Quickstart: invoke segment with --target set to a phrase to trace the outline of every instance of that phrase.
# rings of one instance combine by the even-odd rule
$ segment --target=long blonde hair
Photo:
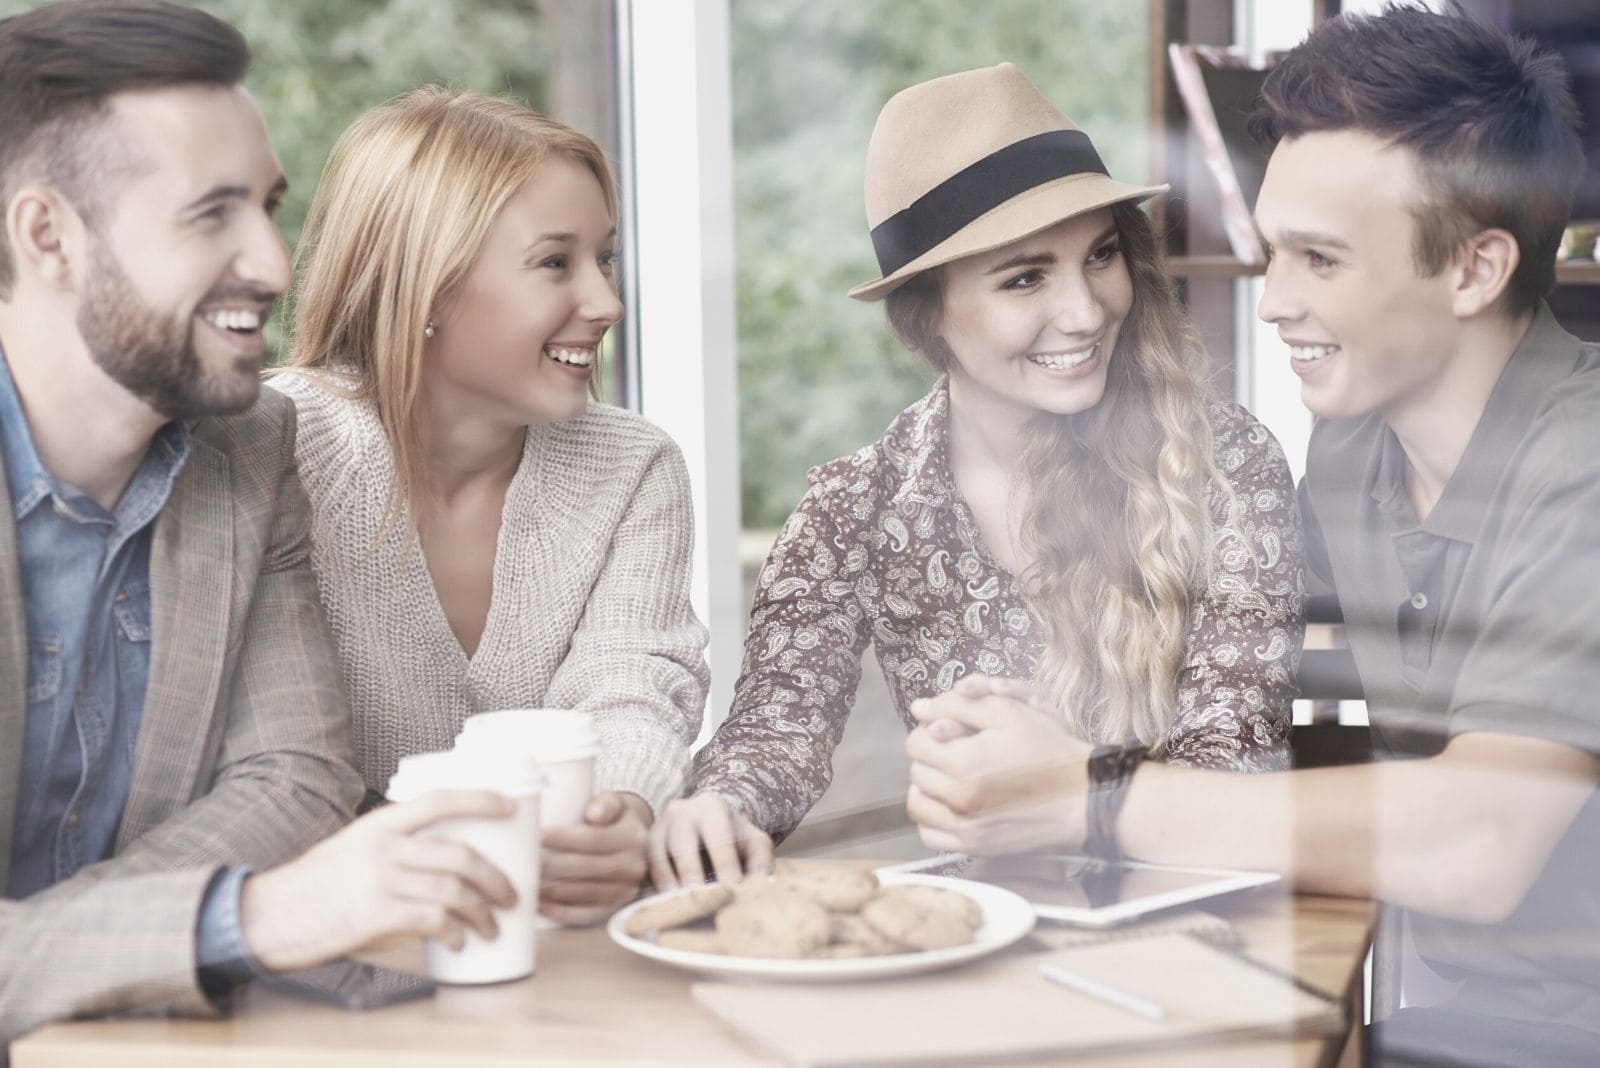
[[[503,205],[552,158],[573,160],[594,172],[613,220],[618,213],[615,186],[604,154],[591,139],[561,123],[510,100],[431,85],[412,90],[363,115],[339,138],[324,169],[297,253],[292,340],[284,372],[336,368],[354,373],[346,394],[374,403],[392,454],[395,476],[386,528],[398,519],[423,485],[424,452],[418,402],[428,323],[466,277]],[[599,396],[598,366],[590,390]],[[313,377],[319,386],[330,388],[328,379]]]
[[[1033,681],[1079,735],[1098,742],[1138,743],[1160,756],[1176,710],[1176,679],[1182,667],[1193,600],[1210,585],[1213,537],[1217,534],[1211,508],[1219,504],[1230,527],[1237,507],[1231,488],[1214,465],[1205,355],[1187,324],[1161,257],[1151,223],[1137,206],[1125,202],[1112,208],[1133,287],[1133,305],[1121,326],[1101,402],[1071,415],[1042,414],[1033,420],[1019,468],[1030,502],[1022,533],[1034,560],[1021,579],[1031,606],[1044,625],[1045,646]],[[887,298],[888,317],[901,340],[941,370],[950,370],[956,358],[938,332],[943,297],[941,272],[936,267],[912,280]]]

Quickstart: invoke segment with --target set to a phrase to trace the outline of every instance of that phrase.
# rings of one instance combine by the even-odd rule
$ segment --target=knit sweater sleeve
[[[686,466],[676,445],[661,434],[616,528],[603,567],[590,592],[566,654],[551,680],[546,699],[549,706],[589,711],[595,716],[601,747],[596,770],[596,789],[630,791],[640,796],[656,811],[680,790],[689,747],[700,727],[709,677],[704,655],[708,635],[690,607],[689,586],[694,533],[692,501]]]
[[[360,490],[363,480],[383,486],[391,468],[385,461],[380,470],[373,470],[375,445],[386,457],[380,424],[345,392],[354,380],[334,373],[320,370],[316,372],[278,372],[267,379],[265,385],[289,397],[295,404],[299,430],[296,443],[297,471],[300,481],[313,503],[314,523],[326,523],[326,518],[340,503],[363,500],[367,495]]]

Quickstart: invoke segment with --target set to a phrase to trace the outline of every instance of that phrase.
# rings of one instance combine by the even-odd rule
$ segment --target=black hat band
[[[871,236],[880,269],[885,278],[944,242],[979,217],[1018,195],[1047,182],[1081,173],[1109,174],[1087,135],[1078,130],[1059,130],[1039,134],[1011,144],[962,169],[871,230]]]

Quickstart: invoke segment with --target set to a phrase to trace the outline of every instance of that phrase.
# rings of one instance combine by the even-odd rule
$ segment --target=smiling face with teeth
[[[433,419],[482,418],[517,427],[576,418],[585,411],[601,338],[623,314],[614,278],[615,226],[596,175],[581,163],[558,157],[547,162],[507,201],[490,228],[483,245],[464,280],[434,317],[435,331],[423,363],[424,398]]]
[[[122,92],[112,98],[104,136],[117,141],[132,163],[132,173],[99,211],[88,212],[87,247],[78,296],[77,323],[88,353],[107,375],[167,419],[240,411],[256,401],[264,349],[261,327],[290,278],[287,250],[271,218],[286,184],[253,101],[240,89],[201,84]]]
[[[951,377],[951,402],[982,413],[985,423],[1019,426],[1041,412],[1071,415],[1099,404],[1121,326],[1133,303],[1133,289],[1110,208],[1073,217],[1000,248],[954,261],[945,267],[939,332],[955,359]]]
[[[1302,402],[1323,418],[1354,418],[1378,411],[1393,425],[1412,412],[1427,412],[1451,388],[1453,356],[1460,346],[1463,326],[1452,310],[1452,291],[1459,273],[1453,263],[1433,277],[1423,277],[1415,260],[1415,212],[1424,197],[1413,152],[1358,130],[1311,132],[1279,143],[1270,159],[1257,204],[1257,224],[1272,253],[1257,314],[1277,327],[1294,371],[1301,377]]]

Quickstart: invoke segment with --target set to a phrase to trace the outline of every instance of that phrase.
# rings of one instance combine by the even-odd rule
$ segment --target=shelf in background
[[[1568,261],[1557,263],[1557,284],[1572,285],[1600,285],[1600,261]]]
[[[1167,258],[1171,274],[1178,279],[1210,280],[1227,280],[1265,274],[1266,264],[1251,264],[1228,255],[1198,255],[1194,256],[1174,256]]]
[[[1180,279],[1203,280],[1228,280],[1265,274],[1265,264],[1251,264],[1227,255],[1169,257],[1168,262],[1172,275]],[[1564,285],[1600,285],[1600,261],[1568,261],[1557,264],[1557,283]]]

